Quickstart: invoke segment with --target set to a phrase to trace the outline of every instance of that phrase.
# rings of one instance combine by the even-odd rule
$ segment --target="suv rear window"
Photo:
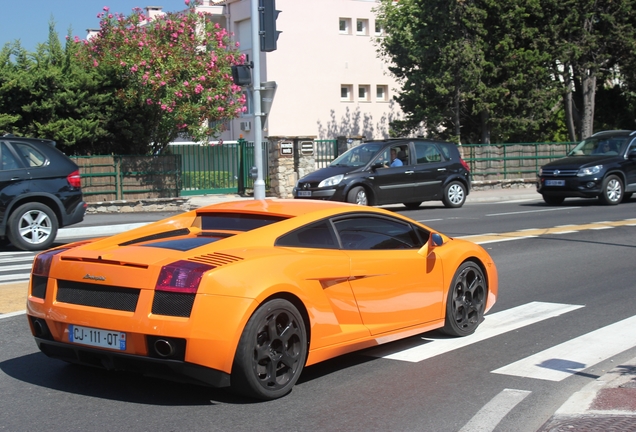
[[[18,153],[23,159],[27,167],[39,167],[44,165],[46,161],[46,157],[39,151],[33,147],[25,143],[19,142],[11,142],[11,143]]]

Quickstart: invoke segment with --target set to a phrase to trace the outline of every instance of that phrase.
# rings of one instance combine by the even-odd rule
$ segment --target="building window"
[[[377,85],[376,88],[376,101],[380,102],[384,102],[388,101],[388,86],[384,85]]]
[[[342,34],[351,34],[351,19],[349,18],[340,18],[339,21],[339,33]]]
[[[358,88],[358,100],[361,101],[369,101],[370,87],[369,85],[359,85]]]
[[[375,21],[375,25],[374,34],[376,36],[383,36],[384,34],[384,30],[380,23],[377,21]]]
[[[351,85],[341,85],[341,101],[345,102],[349,102],[352,101],[353,86]]]
[[[356,22],[356,34],[359,35],[368,35],[368,20],[366,19],[358,19]]]

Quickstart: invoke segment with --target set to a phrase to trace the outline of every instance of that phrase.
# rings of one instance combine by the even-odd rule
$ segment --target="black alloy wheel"
[[[485,308],[488,290],[484,275],[480,267],[474,261],[467,261],[460,266],[453,277],[453,282],[449,290],[446,308],[445,326],[442,331],[452,336],[464,336],[472,334],[482,321]]]
[[[289,301],[282,299],[273,299],[260,306],[248,321],[239,342],[231,374],[231,387],[234,392],[256,399],[267,400],[276,399],[289,393],[301,374],[307,357],[308,347],[305,325],[301,315],[296,307]]]

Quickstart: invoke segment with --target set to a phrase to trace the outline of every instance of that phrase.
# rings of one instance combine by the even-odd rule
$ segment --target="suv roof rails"
[[[606,134],[625,133],[628,133],[629,135],[633,135],[636,131],[630,130],[604,130],[606,131],[601,131],[593,134],[592,136],[594,136]]]

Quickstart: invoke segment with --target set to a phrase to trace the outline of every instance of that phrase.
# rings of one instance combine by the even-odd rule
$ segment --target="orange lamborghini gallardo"
[[[230,389],[249,397],[268,400],[289,394],[304,367],[336,356],[439,328],[454,337],[472,334],[496,301],[498,281],[495,263],[482,247],[467,241],[449,238],[401,215],[380,209],[333,202],[270,199],[224,203],[205,207],[108,238],[70,244],[40,253],[34,261],[28,294],[27,317],[39,349],[48,356],[70,362],[116,370],[127,370]]]

